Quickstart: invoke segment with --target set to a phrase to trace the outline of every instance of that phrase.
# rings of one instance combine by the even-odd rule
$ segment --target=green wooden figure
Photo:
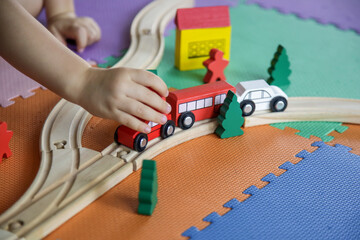
[[[143,164],[142,169],[140,183],[139,200],[138,213],[144,215],[152,215],[153,212],[158,200],[157,196],[158,186],[156,166],[156,161],[152,160],[143,160]]]
[[[241,128],[244,122],[244,118],[242,116],[242,111],[240,105],[237,101],[237,97],[235,93],[229,90],[223,104],[220,108],[220,113],[217,118],[219,125],[214,132],[221,138],[228,138],[243,135],[244,132]]]
[[[289,77],[291,73],[290,67],[290,63],[287,54],[286,49],[281,45],[279,45],[275,54],[274,53],[274,57],[271,62],[271,66],[268,68],[268,72],[270,76],[267,81],[269,84],[273,84],[279,86],[287,86],[290,84]]]

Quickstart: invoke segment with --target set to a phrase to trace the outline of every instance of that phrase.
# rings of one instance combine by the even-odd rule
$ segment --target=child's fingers
[[[81,19],[83,20],[79,22],[80,27],[84,28],[86,30],[87,38],[87,46],[92,44],[97,41],[98,41],[98,37],[96,31],[89,23],[86,19]]]
[[[115,119],[113,119],[119,122],[119,123],[137,131],[139,131],[145,133],[149,133],[151,130],[151,128],[145,123],[127,113],[121,110],[118,110],[115,114]]]
[[[84,21],[91,31],[94,39],[94,41],[99,41],[101,37],[101,32],[100,28],[97,24],[92,18],[87,17],[83,19],[85,20]]]
[[[130,91],[134,93],[130,96],[138,101],[143,103],[153,108],[158,110],[159,112],[166,113],[166,114],[170,112],[171,108],[169,104],[164,100],[156,93],[148,88],[145,87],[141,85],[135,85],[136,89],[134,91]]]
[[[72,26],[71,28],[70,26],[70,31],[68,34],[70,38],[75,39],[77,46],[77,51],[82,53],[87,45],[88,39],[87,32],[85,28],[81,26]]]
[[[168,91],[167,87],[165,83],[161,78],[154,74],[148,71],[142,70],[134,70],[132,75],[132,79],[137,83],[144,86],[152,88],[155,91],[160,95],[164,97],[167,97],[168,93]]]
[[[166,116],[156,111],[150,107],[140,102],[130,98],[126,101],[126,104],[123,103],[119,109],[120,110],[125,111],[125,112],[141,119],[150,121],[155,122],[161,124],[165,124],[167,120]]]
[[[61,33],[58,31],[56,27],[52,26],[51,25],[48,29],[57,39],[65,45],[66,45],[66,41],[65,40]]]

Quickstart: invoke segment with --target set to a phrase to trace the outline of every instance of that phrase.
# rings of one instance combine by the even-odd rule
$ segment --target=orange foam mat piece
[[[345,132],[341,133],[334,131],[331,133],[327,135],[335,137],[332,141],[327,143],[328,144],[333,146],[336,144],[341,144],[349,147],[352,148],[352,151],[349,151],[355,154],[360,155],[360,125],[348,124],[342,124],[345,126],[350,127]]]
[[[159,201],[152,216],[143,216],[137,214],[140,171],[135,172],[44,239],[75,239],[104,239],[182,239],[181,233],[191,226],[204,227],[208,224],[200,220],[214,210],[222,214],[228,210],[221,206],[236,196],[240,201],[249,197],[241,192],[252,184],[262,188],[265,184],[259,180],[270,172],[280,175],[283,171],[276,168],[286,161],[296,163],[300,160],[294,155],[304,149],[311,151],[314,149],[310,145],[314,140],[298,137],[293,129],[280,130],[269,126],[260,126],[246,129],[243,136],[227,139],[219,139],[216,135],[212,134],[189,141],[171,149],[155,157],[157,164],[159,184],[158,197]],[[96,131],[113,128],[107,141],[112,138],[116,125],[107,121],[91,120],[84,132],[83,139],[84,147],[88,135],[96,136]],[[91,128],[94,124],[97,128]]]
[[[0,120],[7,122],[9,130],[13,131],[13,136],[10,142],[10,148],[13,154],[10,158],[4,160],[0,165],[0,213],[2,213],[17,201],[26,191],[34,179],[39,168],[40,160],[40,151],[39,145],[41,129],[48,115],[52,109],[60,99],[57,95],[48,90],[37,89],[34,96],[24,99],[19,97],[14,99],[16,103],[6,108],[0,107]]]

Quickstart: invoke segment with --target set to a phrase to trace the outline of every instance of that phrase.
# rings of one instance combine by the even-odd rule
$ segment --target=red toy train
[[[185,130],[191,128],[196,120],[197,121],[216,117],[219,113],[219,109],[226,97],[227,92],[231,90],[236,93],[236,88],[224,81],[219,81],[211,83],[170,92],[166,100],[172,106],[172,112],[167,115],[168,121],[163,125],[151,122],[147,122],[151,128],[151,131],[148,135],[131,129],[125,126],[119,126],[114,135],[115,143],[122,144],[139,152],[143,151],[146,147],[148,142],[160,136],[166,138],[174,134],[175,126],[177,126]]]

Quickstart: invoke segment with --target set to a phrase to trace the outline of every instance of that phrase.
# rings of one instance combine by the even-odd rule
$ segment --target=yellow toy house
[[[187,70],[199,69],[204,68],[202,62],[209,58],[209,53],[212,48],[216,48],[224,52],[224,58],[229,60],[230,56],[230,48],[231,30],[229,10],[228,6],[217,6],[215,7],[208,7],[190,8],[178,9],[176,14],[175,23],[177,27],[176,32],[175,61],[175,65],[180,71]]]

